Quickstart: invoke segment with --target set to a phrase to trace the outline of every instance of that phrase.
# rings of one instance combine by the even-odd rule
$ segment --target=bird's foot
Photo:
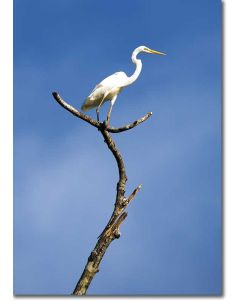
[[[108,126],[106,122],[107,121],[102,121],[104,122],[100,122],[100,127],[98,129],[99,131],[103,130],[105,130],[109,127]]]
[[[105,120],[104,120],[102,124],[103,124],[103,128],[106,129],[109,127],[109,122]]]

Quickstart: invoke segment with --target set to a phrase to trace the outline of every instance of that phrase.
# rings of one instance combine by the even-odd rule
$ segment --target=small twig
[[[84,295],[96,273],[98,272],[100,263],[108,247],[114,239],[120,238],[120,226],[127,216],[127,212],[125,210],[129,204],[137,194],[141,188],[140,184],[127,199],[125,196],[125,190],[127,179],[125,167],[123,159],[112,138],[109,132],[116,133],[125,131],[135,127],[149,118],[152,113],[149,113],[143,117],[132,123],[119,128],[108,127],[106,122],[101,123],[80,112],[63,100],[57,92],[52,92],[53,96],[58,103],[72,114],[94,126],[100,131],[109,149],[115,157],[117,163],[119,174],[119,179],[116,190],[117,190],[116,198],[113,212],[109,220],[102,233],[99,237],[94,249],[91,253],[83,272],[73,292],[74,295]]]
[[[110,126],[107,130],[112,133],[118,133],[126,131],[131,129],[135,127],[148,119],[152,114],[152,112],[147,113],[144,117],[143,117],[137,120],[130,124],[128,124],[124,126],[117,128],[111,127]]]
[[[99,238],[109,232],[109,229],[114,223],[118,217],[126,208],[134,198],[140,190],[142,186],[143,185],[139,185],[128,198],[123,197],[119,202],[117,197],[115,207],[111,217],[108,223],[103,231],[98,237]]]
[[[112,227],[112,231],[117,239],[118,238],[120,237],[120,230],[119,232],[120,226],[126,218],[128,214],[127,212],[123,212],[118,218]]]
[[[128,198],[126,201],[127,205],[131,202],[140,190],[142,186],[142,184],[140,184],[132,193]]]

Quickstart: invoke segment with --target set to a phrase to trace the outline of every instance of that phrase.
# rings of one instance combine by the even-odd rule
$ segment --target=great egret
[[[102,81],[95,87],[91,93],[86,99],[83,104],[81,108],[84,111],[86,111],[96,107],[97,119],[99,122],[99,110],[103,103],[110,100],[110,107],[107,116],[107,124],[109,124],[112,108],[115,102],[118,95],[122,90],[125,87],[130,85],[137,79],[141,72],[142,68],[142,63],[140,59],[137,59],[137,55],[142,52],[161,55],[165,55],[165,53],[159,52],[151,49],[145,46],[141,46],[136,48],[133,52],[131,57],[132,61],[136,66],[135,71],[132,76],[128,77],[124,72],[117,72],[109,76]]]

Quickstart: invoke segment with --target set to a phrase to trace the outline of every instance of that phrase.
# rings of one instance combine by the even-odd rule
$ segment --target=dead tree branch
[[[87,122],[98,129],[101,133],[109,149],[115,158],[117,163],[119,174],[119,180],[116,189],[116,198],[114,208],[111,216],[107,224],[99,237],[95,246],[89,257],[83,272],[73,292],[73,295],[85,295],[90,284],[95,275],[99,270],[99,266],[104,255],[108,247],[114,239],[120,238],[120,226],[127,216],[127,212],[124,211],[130,203],[141,189],[141,184],[134,190],[130,196],[125,197],[125,193],[127,178],[124,162],[122,157],[114,142],[110,133],[119,133],[133,128],[145,121],[153,114],[148,112],[144,117],[139,119],[132,123],[119,128],[109,127],[107,126],[105,120],[102,124],[79,111],[64,101],[57,92],[52,92],[53,96],[60,105],[77,117]]]
[[[52,94],[55,99],[60,105],[71,113],[75,116],[87,122],[93,126],[99,129],[100,129],[101,125],[101,123],[95,120],[79,111],[69,104],[62,99],[60,95],[56,92],[53,92]],[[148,119],[152,114],[152,112],[149,112],[143,117],[131,123],[124,126],[118,128],[112,127],[107,127],[105,130],[112,133],[118,133],[129,130],[135,127]]]

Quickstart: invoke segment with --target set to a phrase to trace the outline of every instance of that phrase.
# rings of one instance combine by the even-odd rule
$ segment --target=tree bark
[[[130,124],[117,128],[107,126],[106,122],[101,123],[93,119],[79,111],[64,101],[57,92],[52,92],[53,96],[58,103],[67,110],[77,117],[85,121],[99,130],[103,137],[106,144],[113,155],[117,163],[119,174],[119,180],[116,189],[116,198],[114,208],[111,216],[107,224],[98,238],[98,240],[88,259],[83,272],[73,292],[73,295],[85,295],[90,284],[97,272],[99,272],[99,266],[104,255],[107,249],[113,240],[120,238],[120,226],[127,216],[127,212],[124,211],[137,194],[141,188],[141,184],[134,190],[130,196],[126,197],[125,196],[127,177],[124,162],[120,152],[117,148],[115,142],[114,142],[110,133],[119,133],[133,128],[145,121],[153,114],[149,113]]]

